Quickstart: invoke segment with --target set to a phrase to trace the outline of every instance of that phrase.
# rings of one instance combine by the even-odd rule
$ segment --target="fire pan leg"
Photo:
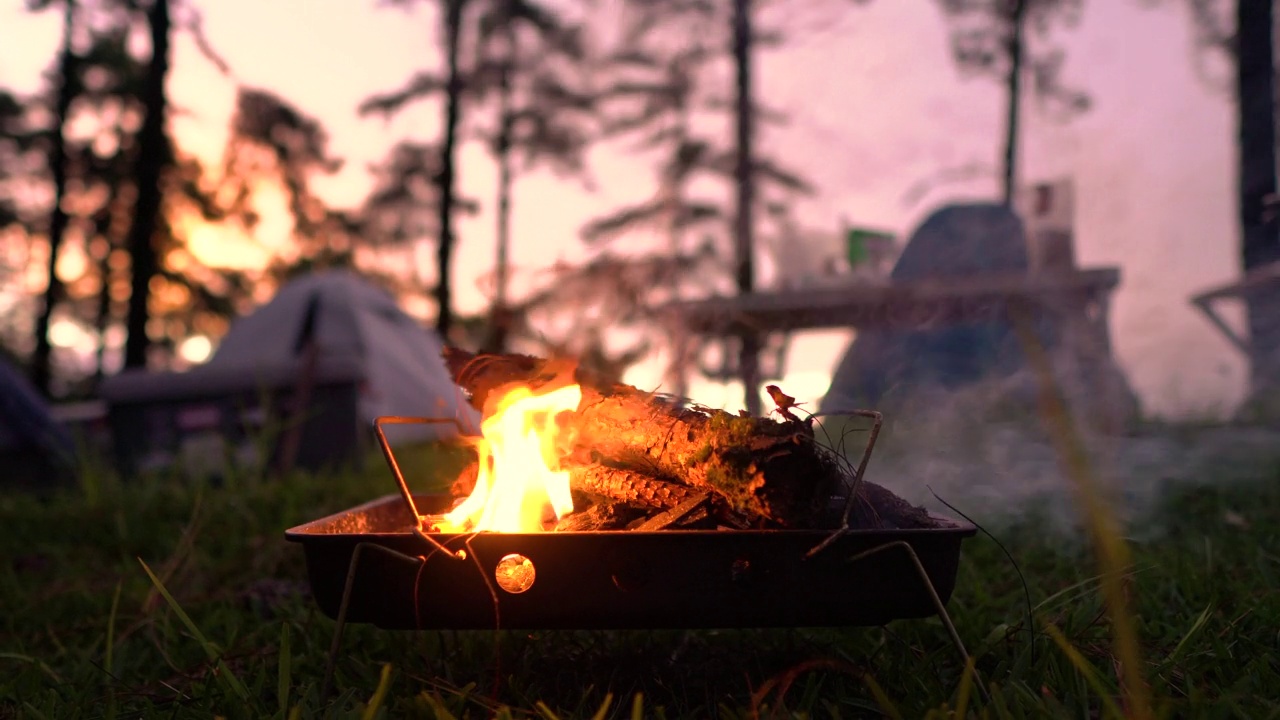
[[[907,541],[899,540],[884,544],[848,557],[846,562],[853,563],[892,549],[902,549],[910,560],[933,604],[937,615],[944,626],[964,666],[969,664],[970,657],[955,627],[943,602],[914,549]],[[974,683],[985,701],[990,702],[990,697],[975,666],[973,671]]]
[[[320,703],[322,707],[327,702],[345,627],[352,592],[361,554],[366,549],[376,549],[395,558],[421,566],[427,560],[423,557],[408,555],[375,543],[361,542],[355,546],[349,565],[335,626],[320,692]]]

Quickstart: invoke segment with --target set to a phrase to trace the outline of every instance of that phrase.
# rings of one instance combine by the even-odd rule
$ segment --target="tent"
[[[397,425],[386,433],[393,445],[478,432],[479,418],[451,378],[441,356],[442,344],[436,334],[405,313],[390,295],[351,271],[331,270],[289,281],[267,304],[234,321],[210,361],[187,372],[126,371],[105,379],[98,391],[107,404],[117,463],[125,475],[181,464],[189,475],[227,473],[231,467],[261,465],[321,469],[360,461],[372,441],[371,424],[376,417],[391,415],[445,419],[437,424]]]
[[[0,461],[5,469],[0,485],[25,485],[43,487],[65,477],[74,466],[75,448],[70,433],[53,419],[48,405],[36,389],[19,370],[4,359],[0,359]]]
[[[403,311],[390,294],[349,270],[329,270],[303,276],[286,284],[270,302],[234,322],[206,366],[211,370],[256,370],[287,365],[314,351],[320,359],[343,358],[352,359],[362,373],[359,402],[360,419],[371,423],[375,417],[393,415],[455,419],[467,433],[478,432],[479,418],[451,377],[442,358],[442,344],[437,334]],[[417,431],[405,429],[396,433],[394,439],[437,437],[457,434],[455,425],[416,425]]]
[[[876,407],[914,395],[936,399],[936,393],[971,387],[983,381],[1027,377],[1027,362],[1011,323],[999,316],[988,320],[915,330],[871,330],[859,333],[839,362],[821,409],[831,411],[860,407]],[[902,282],[937,280],[1028,272],[1029,262],[1024,223],[1012,209],[1001,204],[971,203],[944,206],[929,216],[914,232],[894,267],[890,278]],[[1043,315],[1034,319],[1034,329],[1042,346],[1052,354],[1061,346],[1063,329],[1055,318]],[[1136,411],[1137,401],[1119,369],[1112,361],[1103,371],[1115,377],[1116,397],[1106,399],[1130,414]],[[1084,380],[1084,368],[1068,383],[1073,395],[1084,395],[1092,385]]]

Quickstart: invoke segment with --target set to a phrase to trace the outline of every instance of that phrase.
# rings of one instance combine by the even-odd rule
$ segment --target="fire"
[[[576,410],[582,396],[580,385],[570,385],[538,395],[526,387],[517,387],[507,392],[481,424],[481,438],[477,441],[478,473],[474,490],[465,500],[445,516],[436,526],[444,532],[494,531],[501,532],[541,532],[548,508],[559,518],[573,512],[569,473],[556,469],[555,446],[560,429],[555,421],[559,413]]]

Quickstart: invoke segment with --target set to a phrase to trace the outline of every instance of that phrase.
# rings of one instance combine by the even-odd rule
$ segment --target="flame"
[[[537,395],[527,387],[517,387],[507,392],[498,402],[494,411],[481,422],[481,438],[477,441],[478,473],[474,490],[465,500],[445,516],[436,526],[442,532],[498,531],[524,533],[541,531],[548,507],[558,519],[574,511],[568,471],[556,470],[555,444],[561,430],[555,421],[559,413],[576,410],[582,396],[580,385],[571,385]]]

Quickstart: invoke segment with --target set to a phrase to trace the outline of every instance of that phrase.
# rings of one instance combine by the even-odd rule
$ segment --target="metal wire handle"
[[[382,415],[374,419],[374,433],[378,438],[378,444],[383,450],[383,455],[391,469],[402,497],[413,516],[413,524],[420,536],[426,536],[422,529],[422,516],[417,509],[417,503],[413,501],[413,496],[396,459],[396,452],[392,448],[383,429],[383,425],[430,425],[452,423],[461,435],[464,431],[458,418],[413,418],[413,416],[395,415]]]
[[[857,499],[858,493],[883,423],[883,415],[879,411],[856,409],[855,410],[814,413],[812,417],[838,416],[871,418],[872,426],[867,441],[850,485],[839,527],[820,543],[806,553],[805,558],[811,558],[830,546],[839,537],[849,530],[849,519]]]

